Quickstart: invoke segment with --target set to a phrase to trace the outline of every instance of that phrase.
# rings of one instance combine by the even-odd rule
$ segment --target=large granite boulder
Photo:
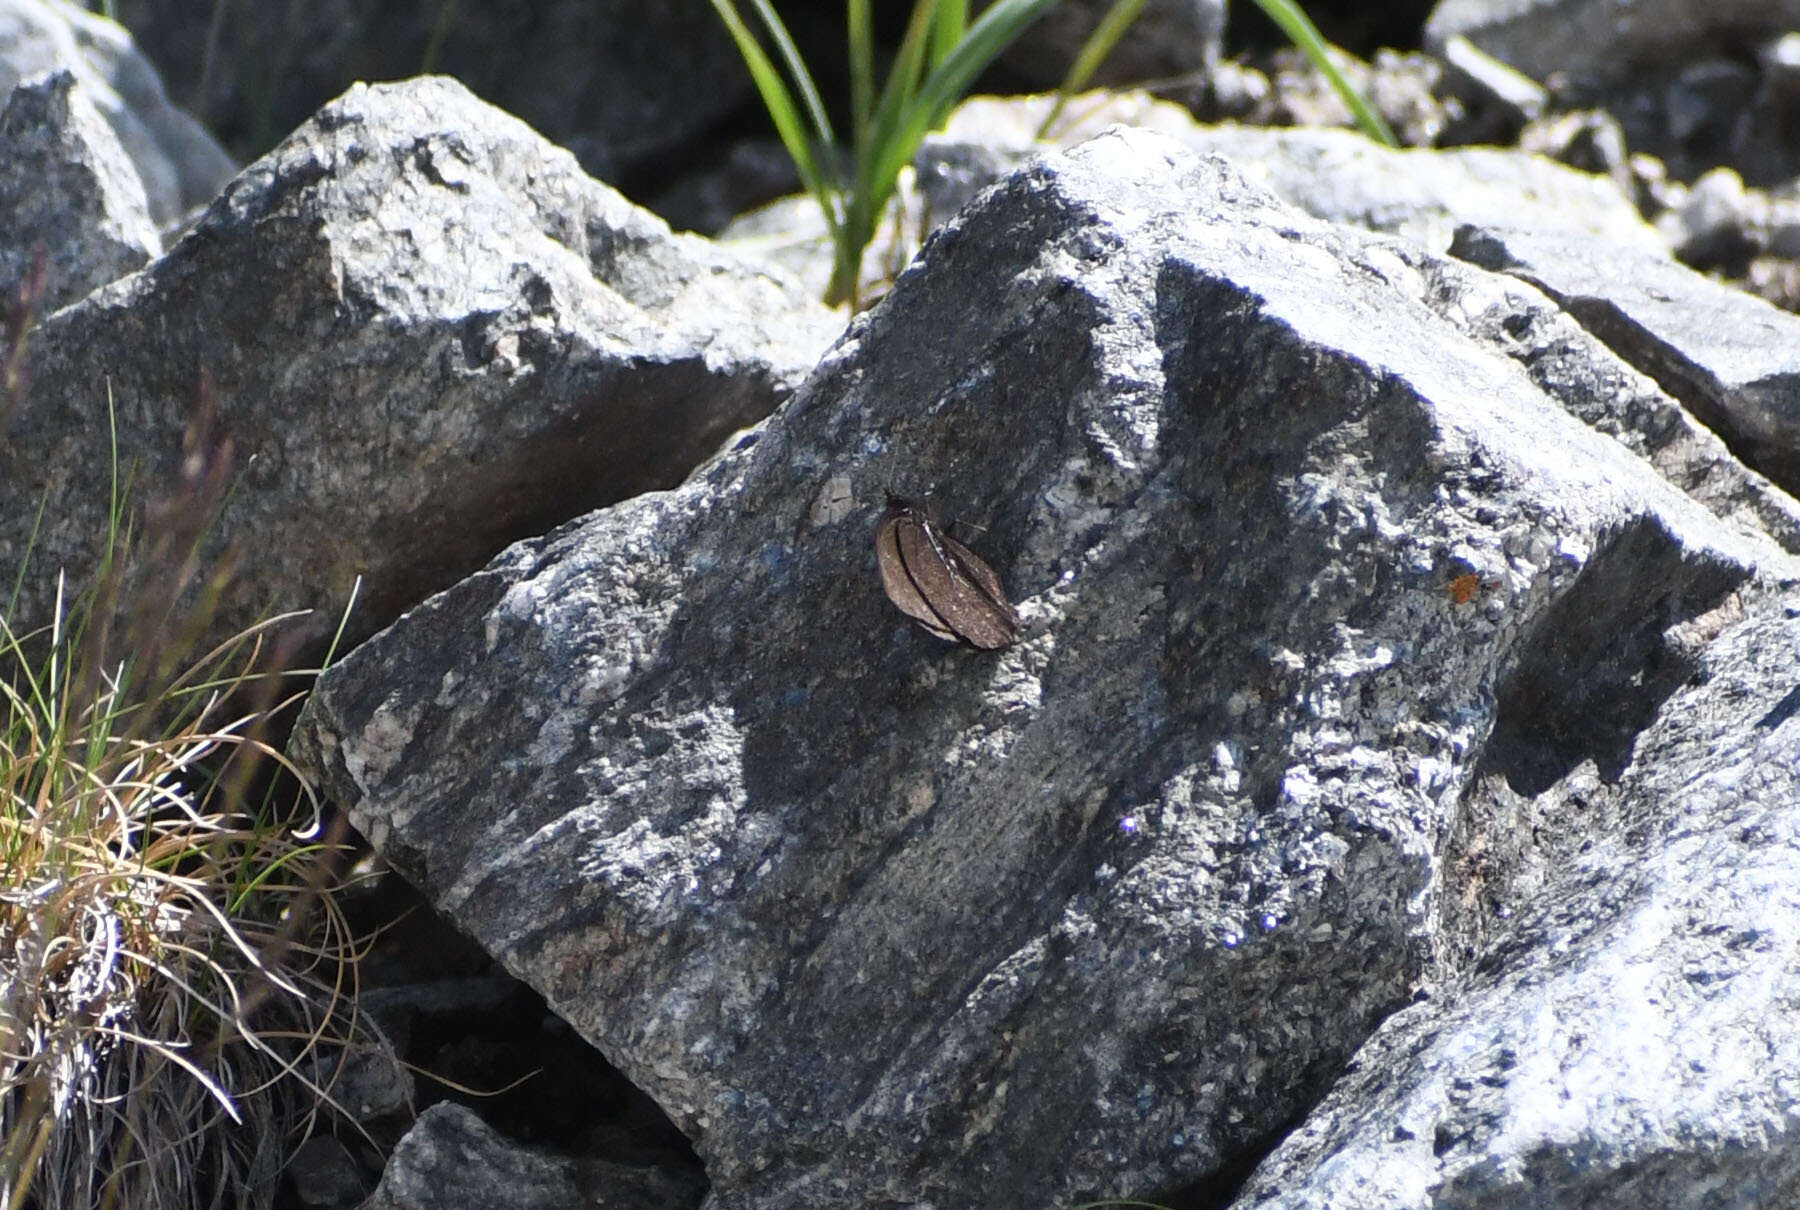
[[[669,228],[579,170],[573,157],[448,79],[354,88],[237,177],[186,237],[153,263],[41,321],[26,343],[29,386],[6,437],[17,471],[0,477],[0,574],[9,585],[30,556],[14,627],[39,625],[52,610],[59,567],[83,586],[103,559],[115,471],[105,450],[116,431],[121,468],[147,500],[186,478],[218,489],[211,548],[235,550],[239,571],[218,602],[218,629],[240,630],[277,609],[316,608],[315,626],[328,629],[359,576],[365,587],[350,633],[363,636],[520,538],[602,504],[677,483],[729,433],[762,417],[802,379],[843,323],[783,273]]]
[[[1048,1206],[1114,1193],[1159,1194],[1239,1169],[1306,1114],[1385,1019],[1476,960],[1527,970],[1549,951],[1507,945],[1508,923],[1584,832],[1607,838],[1613,816],[1526,828],[1518,805],[1630,772],[1637,739],[1679,703],[1716,635],[1793,585],[1792,502],[1740,466],[1650,381],[1530,286],[1386,237],[1316,221],[1167,139],[1118,131],[1017,172],[947,225],[879,307],[859,319],[790,403],[676,490],[632,499],[512,548],[360,648],[323,678],[297,733],[296,754],[393,863],[663,1106],[705,1159],[719,1210],[846,1204]],[[1019,642],[995,654],[942,643],[884,600],[870,543],[888,491],[935,496],[1006,583],[1023,619]],[[1642,808],[1666,819],[1683,809],[1671,792]]]

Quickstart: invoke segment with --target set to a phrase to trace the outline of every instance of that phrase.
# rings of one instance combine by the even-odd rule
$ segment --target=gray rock
[[[623,496],[676,484],[728,434],[766,414],[805,374],[842,324],[783,275],[684,236],[578,171],[573,158],[448,80],[354,89],[239,177],[190,234],[158,262],[42,322],[28,345],[32,389],[9,437],[21,473],[0,474],[0,568],[10,584],[25,553],[40,500],[48,500],[15,626],[44,620],[60,566],[82,584],[97,564],[109,497],[108,400],[116,411],[122,461],[151,495],[173,481],[197,406],[197,380],[209,376],[212,425],[194,460],[232,491],[212,533],[239,553],[240,570],[221,606],[219,625],[235,630],[278,608],[313,606],[334,615],[359,574],[367,586],[351,630],[365,634],[521,537]]]
[[[1077,99],[1057,135],[1068,146],[1117,122],[1166,134],[1197,150],[1220,153],[1252,179],[1319,218],[1401,235],[1429,250],[1447,251],[1459,226],[1542,235],[1557,231],[1580,265],[1613,249],[1617,259],[1600,271],[1582,270],[1582,279],[1615,282],[1627,312],[1678,282],[1685,300],[1667,309],[1674,314],[1703,317],[1736,304],[1737,294],[1670,262],[1663,236],[1642,221],[1615,182],[1562,168],[1537,155],[1477,148],[1435,152],[1391,151],[1346,131],[1270,130],[1196,125],[1182,110],[1139,93]],[[1668,478],[1721,514],[1773,535],[1789,550],[1800,551],[1793,499],[1741,465],[1727,448],[1657,385],[1592,347],[1594,340],[1561,307],[1530,292],[1504,291],[1476,302],[1459,288],[1440,312],[1518,362],[1573,413],[1651,459]],[[1045,153],[1032,137],[1048,108],[1048,99],[973,98],[955,112],[942,135],[928,139],[917,163],[927,212],[945,219],[1009,170]],[[1657,363],[1626,348],[1614,351],[1652,375]],[[1696,356],[1705,356],[1713,341],[1708,337],[1688,341]],[[1403,254],[1429,277],[1438,275],[1431,262]],[[1700,400],[1695,411],[1711,420],[1720,410]],[[816,260],[810,272],[821,284],[828,266]],[[1767,317],[1768,306],[1751,304],[1753,315]]]
[[[1735,48],[1800,26],[1800,0],[1718,0],[1703,4],[1680,0],[1439,0],[1425,26],[1424,43],[1429,52],[1440,53],[1451,37],[1461,36],[1528,76],[1541,81],[1554,73],[1616,82],[1647,66],[1690,61],[1709,50]]]
[[[1748,267],[1748,274],[1743,283],[1744,288],[1774,305],[1790,312],[1800,313],[1800,262],[1769,256],[1754,259]]]
[[[1691,61],[1636,72],[1613,84],[1587,90],[1590,102],[1618,115],[1632,150],[1664,159],[1673,178],[1688,181],[1727,165],[1753,186],[1772,187],[1784,185],[1800,173],[1800,148],[1792,137],[1800,106],[1781,37],[1764,44],[1763,52],[1747,59],[1736,45]]]
[[[1575,239],[1666,255],[1666,244],[1638,215],[1628,196],[1613,182],[1525,152],[1481,147],[1443,150],[1383,148],[1348,130],[1260,130],[1219,127],[1200,129],[1189,143],[1197,150],[1224,154],[1255,180],[1316,217],[1402,235],[1433,251],[1445,251],[1456,229],[1465,223],[1535,232],[1561,232]]]
[[[1667,248],[1614,184],[1534,155],[1489,148],[1464,148],[1441,151],[1384,148],[1349,130],[1269,129],[1196,123],[1178,108],[1137,93],[1103,99],[1078,97],[1056,135],[1057,144],[1068,147],[1117,122],[1166,134],[1198,152],[1223,154],[1251,179],[1319,218],[1402,235],[1433,251],[1446,250],[1456,228],[1465,223],[1575,232],[1653,253]],[[926,140],[916,166],[932,201],[932,213],[943,219],[1005,171],[1046,152],[1032,138],[1050,102],[1045,98],[974,98],[956,109],[942,133]],[[950,172],[938,167],[968,153],[978,148],[987,165],[980,172]]]
[[[1457,53],[1458,38],[1465,38],[1529,76],[1552,82],[1562,107],[1605,111],[1620,123],[1626,143],[1634,152],[1662,158],[1674,179],[1689,180],[1725,164],[1753,185],[1774,186],[1800,175],[1800,147],[1791,136],[1800,110],[1799,44],[1791,40],[1800,18],[1800,0],[1730,0],[1701,5],[1684,0],[1443,0],[1425,30],[1428,49],[1447,56]]]
[[[161,240],[150,217],[142,181],[113,132],[88,99],[72,73],[64,70],[16,86],[0,112],[0,298],[13,298],[31,262],[34,246],[41,244],[48,256],[49,287],[40,309],[44,313],[81,298],[95,288],[134,271],[162,252]]]
[[[371,1190],[372,1183],[355,1154],[340,1140],[324,1135],[314,1135],[299,1146],[286,1168],[286,1178],[292,1188],[294,1201],[306,1210],[349,1210],[360,1205]]]
[[[1543,155],[1584,172],[1611,179],[1622,198],[1636,198],[1638,188],[1623,131],[1617,120],[1604,110],[1564,110],[1528,123],[1520,130],[1517,142],[1519,150]]]
[[[1445,104],[1444,65],[1440,59],[1419,53],[1400,53],[1382,48],[1368,64],[1347,54],[1338,57],[1340,71],[1382,117],[1401,146],[1428,147],[1436,144],[1461,107]],[[1271,84],[1268,102],[1246,118],[1249,125],[1281,127],[1355,128],[1354,114],[1333,83],[1311,58],[1296,47],[1284,47],[1271,56]]]
[[[445,1210],[449,1207],[481,1207],[485,1210],[588,1210],[593,1204],[585,1197],[574,1161],[513,1143],[484,1125],[469,1109],[446,1102],[429,1107],[395,1148],[376,1189],[363,1204],[362,1210]]]
[[[1743,263],[1757,251],[1758,235],[1767,224],[1758,213],[1761,198],[1746,190],[1742,178],[1730,168],[1719,168],[1702,175],[1688,190],[1681,206],[1660,218],[1659,227],[1682,262],[1698,268],[1738,266],[1740,275]]]
[[[1548,105],[1548,94],[1542,85],[1478,48],[1463,35],[1457,34],[1444,39],[1440,52],[1447,74],[1454,84],[1476,91],[1490,103],[1503,108],[1515,126],[1537,119],[1544,114]]]
[[[486,0],[451,5],[400,0],[314,0],[306,4],[197,4],[189,0],[117,0],[117,11],[175,87],[233,145],[258,153],[306,119],[315,109],[359,80],[403,79],[429,73],[451,74],[488,102],[513,114],[576,155],[590,174],[614,182],[692,144],[754,97],[752,85],[723,24],[704,0]]]
[[[1212,1175],[1310,1106],[1350,1053],[1440,962],[1441,853],[1479,770],[1550,783],[1588,761],[1610,769],[1691,668],[1695,637],[1730,599],[1797,570],[1767,539],[1716,519],[1623,445],[1585,426],[1466,318],[1516,286],[1394,240],[1315,222],[1167,139],[1121,130],[1020,172],[966,210],[762,430],[672,493],[637,498],[510,550],[328,671],[299,723],[294,751],[385,854],[666,1109],[706,1160],[717,1210],[886,1203],[1034,1208]],[[877,587],[870,537],[888,490],[936,493],[1002,575],[1024,617],[1022,641],[995,657],[941,644],[895,613]]]
[[[1762,73],[1761,87],[1766,95],[1761,99],[1768,109],[1790,120],[1800,112],[1800,31],[1788,31],[1763,44],[1758,51],[1758,63]]]
[[[236,170],[229,157],[192,117],[169,102],[156,72],[120,26],[65,0],[0,0],[0,94],[6,93],[22,79],[49,71],[70,70],[110,124],[140,175],[153,220],[160,226],[174,223],[192,207],[209,202]]]
[[[1225,0],[1149,0],[1089,81],[1090,86],[1120,86],[1207,71],[1218,62],[1226,18]],[[1053,89],[1059,87],[1084,44],[1113,6],[1113,0],[1063,0],[1032,24],[1002,56],[1002,62],[1031,87]],[[980,0],[970,8],[976,13],[988,7],[988,0]]]
[[[1182,104],[1196,114],[1204,114],[1211,120],[1244,120],[1260,112],[1269,101],[1272,85],[1268,75],[1254,67],[1236,60],[1222,60],[1208,75],[1203,92],[1198,97],[1191,93],[1181,96]]]
[[[401,1060],[390,1037],[376,1020],[365,1018],[358,1020],[359,1035],[357,1047],[340,1054],[321,1054],[313,1061],[311,1075],[316,1087],[331,1088],[335,1108],[372,1134],[379,1133],[386,1124],[409,1117],[417,1100],[413,1073]]]
[[[422,1018],[433,1024],[475,1020],[496,1016],[521,991],[518,982],[500,972],[492,974],[365,988],[357,1000],[363,1011],[397,1032],[410,1029],[413,1019]]]
[[[1432,251],[1444,251],[1461,224],[1558,232],[1666,257],[1667,245],[1615,183],[1530,154],[1493,148],[1387,149],[1350,130],[1272,129],[1196,123],[1184,109],[1139,92],[1076,96],[1052,131],[1048,145],[1035,138],[1053,103],[1050,97],[968,99],[953,112],[942,131],[926,138],[914,162],[919,194],[901,228],[906,254],[924,238],[917,220],[940,225],[1001,176],[1058,148],[1072,146],[1117,123],[1157,131],[1199,152],[1222,154],[1256,182],[1317,217],[1405,236]],[[720,238],[765,251],[822,293],[832,265],[823,222],[810,198],[795,197],[771,205],[729,224]],[[865,262],[865,278],[875,282],[888,264],[906,262],[894,247],[894,224],[884,224]]]
[[[1681,405],[1723,437],[1740,458],[1791,494],[1800,488],[1800,317],[1665,259],[1599,243],[1519,231],[1493,232],[1471,227],[1459,233],[1454,254],[1490,269],[1512,273],[1540,288],[1625,360],[1650,376]]]
[[[1402,235],[1430,250],[1447,250],[1460,227],[1472,229],[1455,253],[1491,269],[1505,269],[1537,285],[1726,440],[1733,450],[1790,492],[1800,489],[1800,430],[1788,351],[1800,346],[1800,319],[1672,262],[1664,237],[1642,219],[1617,183],[1562,167],[1538,156],[1480,148],[1435,152],[1385,149],[1347,131],[1199,127],[1175,109],[1139,96],[1075,107],[1064,138],[1078,138],[1113,119],[1156,130],[1199,150],[1223,154],[1255,181],[1317,217]],[[1043,153],[1029,143],[1048,101],[977,98],[957,110],[943,134],[926,142],[918,167],[931,214],[949,215],[1011,166]],[[1689,476],[1690,488],[1704,477],[1728,483],[1788,542],[1787,502],[1718,452],[1701,459],[1717,470]],[[1669,428],[1660,420],[1643,429],[1641,410],[1618,408],[1623,428],[1641,428],[1648,440]]]
[[[477,1206],[484,1210],[681,1210],[699,1205],[701,1193],[689,1180],[649,1167],[600,1160],[574,1159],[510,1141],[486,1125],[469,1109],[445,1101],[427,1109],[393,1151],[376,1191],[362,1205],[361,1210],[442,1210]]]
[[[1386,1022],[1327,1100],[1263,1164],[1236,1203],[1237,1210],[1457,1210],[1506,1206],[1604,1210],[1643,1206],[1762,1210],[1800,1199],[1800,1153],[1792,1128],[1793,1088],[1800,1079],[1800,1019],[1792,1011],[1800,968],[1800,740],[1793,656],[1800,638],[1796,609],[1765,600],[1723,633],[1637,741],[1631,770],[1598,794],[1546,793],[1514,816],[1522,830],[1542,824],[1563,834],[1554,873],[1535,886],[1510,885],[1503,862],[1471,862],[1463,892],[1498,899],[1517,914],[1466,975]],[[1509,816],[1492,794],[1476,794],[1469,807],[1483,829]]]
[[[1752,102],[1759,80],[1756,67],[1727,58],[1710,58],[1684,64],[1669,83],[1663,97],[1663,114],[1673,141],[1716,154],[1731,145],[1731,127]]]
[[[1637,370],[1557,304],[1522,282],[1515,289],[1489,282],[1491,290],[1474,289],[1464,280],[1435,295],[1432,304],[1445,319],[1517,362],[1544,392],[1581,420],[1651,463],[1666,479],[1743,533],[1766,534],[1791,553],[1800,554],[1800,502],[1739,461],[1716,434],[1642,372]],[[1428,262],[1421,271],[1435,278],[1435,267]]]
[[[1800,260],[1800,189],[1791,189],[1768,199],[1765,217],[1766,225],[1762,242],[1766,243],[1771,256],[1788,260]]]

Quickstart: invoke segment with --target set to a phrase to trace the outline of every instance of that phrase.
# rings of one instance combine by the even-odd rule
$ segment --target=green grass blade
[[[879,153],[902,115],[915,97],[924,71],[938,0],[918,0],[892,64],[874,120],[874,132],[871,139],[872,147]]]
[[[964,94],[977,76],[1030,24],[1050,9],[1057,0],[998,0],[983,13],[949,57],[926,77],[909,105],[893,115],[890,125],[878,128],[874,142],[876,157],[865,178],[877,206],[886,200],[902,167],[911,160],[924,136]]]
[[[750,73],[780,137],[808,191],[817,201],[835,242],[841,226],[835,194],[820,166],[789,89],[772,62],[741,18],[730,0],[709,0],[727,27]]]
[[[1054,7],[1057,0],[996,0],[970,28],[954,50],[930,75],[920,87],[917,100],[928,117],[919,135],[941,120],[972,85],[975,79],[1030,25]]]
[[[965,35],[968,25],[968,0],[939,0],[934,17],[930,48],[929,67],[936,68],[949,56]]]
[[[455,23],[460,0],[441,0],[429,34],[426,47],[421,58],[419,74],[424,75],[433,74],[438,70],[443,48]]]
[[[996,0],[968,30],[946,58],[918,79],[936,5],[933,0],[921,0],[915,8],[867,140],[868,154],[858,157],[856,182],[847,206],[845,240],[855,251],[842,250],[826,301],[854,300],[861,253],[872,238],[878,216],[892,195],[902,168],[910,161],[927,131],[939,123],[974,80],[1023,29],[1054,5],[1057,0]]]
[[[1145,7],[1147,0],[1116,0],[1083,44],[1060,87],[1054,104],[1036,133],[1036,139],[1045,140],[1063,112],[1069,99],[1083,88]]]
[[[862,250],[872,241],[878,216],[893,187],[892,177],[883,186],[875,171],[889,157],[891,140],[913,100],[924,72],[938,0],[917,0],[889,73],[864,145],[858,149],[854,185],[847,200],[845,221],[846,247],[841,248],[827,300],[855,299]]]
[[[23,583],[39,538],[44,514],[48,502],[49,492],[48,487],[42,496],[20,560],[6,608],[6,613],[9,618],[17,613],[23,590]]]
[[[816,87],[787,29],[767,0],[750,0],[765,26],[780,55],[790,77],[799,90],[818,143],[823,147],[829,148],[835,144],[836,139]]]
[[[1258,6],[1309,59],[1325,76],[1350,109],[1359,128],[1370,138],[1391,147],[1398,147],[1398,142],[1385,122],[1331,60],[1327,45],[1312,22],[1298,6],[1289,0],[1254,0]]]
[[[872,125],[874,96],[873,38],[870,0],[847,0],[846,19],[850,73],[853,154],[859,163],[865,156]]]

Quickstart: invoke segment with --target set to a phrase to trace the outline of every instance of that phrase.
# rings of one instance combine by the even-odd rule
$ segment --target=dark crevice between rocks
[[[360,1008],[377,1020],[403,1060],[416,1071],[414,1112],[446,1099],[462,1104],[511,1141],[569,1157],[623,1199],[595,1204],[647,1205],[624,1188],[641,1184],[658,1192],[655,1202],[675,1209],[698,1207],[709,1187],[704,1169],[690,1143],[653,1100],[548,1008],[540,994],[509,974],[433,909],[406,880],[391,872],[364,883],[345,897],[345,911],[366,936],[380,929],[361,964]],[[411,1122],[398,1122],[376,1130],[383,1148],[390,1149]],[[377,1173],[365,1174],[371,1188]]]
[[[1171,1210],[1224,1210],[1235,1203],[1246,1184],[1266,1157],[1306,1120],[1314,1104],[1310,1098],[1305,1107],[1280,1125],[1239,1150],[1216,1170],[1204,1178],[1148,1195],[1143,1200]]]
[[[1495,723],[1443,839],[1438,956],[1441,976],[1469,966],[1510,933],[1509,919],[1596,840],[1625,833],[1616,786],[1632,764],[1638,738],[1660,713],[1671,694],[1699,674],[1700,657],[1728,598],[1750,575],[1749,567],[1688,547],[1653,519],[1643,518],[1605,537],[1572,587],[1538,620],[1497,689]]]
[[[1535,795],[1550,789],[1584,761],[1592,759],[1603,782],[1615,783],[1630,762],[1636,737],[1651,722],[1669,695],[1695,673],[1697,652],[1670,637],[1671,628],[1709,611],[1749,576],[1750,568],[1690,550],[1653,519],[1643,517],[1603,540],[1574,584],[1538,621],[1497,691],[1495,724],[1476,776],[1500,774],[1519,795]]]

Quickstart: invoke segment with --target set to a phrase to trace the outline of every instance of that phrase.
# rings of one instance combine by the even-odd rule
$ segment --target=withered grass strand
[[[115,504],[107,557],[86,593],[70,593],[59,575],[52,620],[42,631],[18,635],[0,608],[0,1210],[268,1207],[300,1127],[329,1105],[345,1058],[359,1042],[354,1004],[356,946],[329,892],[343,832],[319,836],[319,804],[274,744],[297,699],[293,615],[270,619],[194,657],[232,559],[199,552],[234,476],[229,444],[206,437],[211,410],[203,393],[175,491],[138,514],[151,531],[134,533],[114,447]]]

